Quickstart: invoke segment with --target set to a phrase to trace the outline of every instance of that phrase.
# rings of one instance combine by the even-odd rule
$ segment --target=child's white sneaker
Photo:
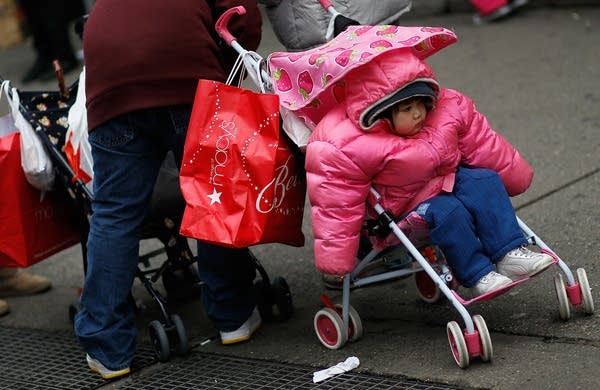
[[[482,295],[501,288],[506,286],[512,283],[512,280],[505,276],[493,271],[483,276],[472,288],[472,289],[477,296]]]
[[[510,251],[496,264],[497,272],[514,280],[519,279],[525,276],[533,276],[541,272],[553,264],[553,259],[549,254],[533,252],[523,245]]]
[[[89,367],[92,371],[101,375],[103,379],[111,379],[119,377],[126,375],[130,373],[130,368],[128,367],[118,370],[112,370],[106,367],[99,361],[93,358],[88,354],[86,354],[86,359]]]
[[[222,344],[232,344],[248,340],[252,335],[260,326],[262,324],[262,320],[260,314],[255,307],[250,316],[238,329],[231,331],[220,331],[220,333]]]

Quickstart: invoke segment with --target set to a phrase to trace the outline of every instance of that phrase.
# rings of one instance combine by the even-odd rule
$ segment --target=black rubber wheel
[[[190,349],[189,344],[186,332],[184,325],[180,317],[176,314],[171,314],[170,319],[174,326],[174,330],[176,338],[176,344],[175,350],[178,355],[183,356],[188,356]]]
[[[254,282],[256,300],[258,309],[262,319],[266,321],[271,321],[273,316],[272,310],[272,306],[270,300],[269,294],[270,294],[269,288],[262,279]]]
[[[276,277],[272,282],[270,289],[271,291],[271,296],[276,307],[279,313],[273,316],[278,321],[285,321],[289,319],[293,315],[294,309],[292,300],[292,296],[288,285],[284,278],[280,277]]]
[[[68,313],[71,325],[74,326],[75,317],[76,315],[80,310],[81,309],[78,303],[72,303],[69,305],[68,312]]]
[[[200,297],[201,291],[201,283],[195,272],[193,271],[192,266],[184,267],[177,267],[174,265],[170,265],[162,272],[162,281],[169,300],[172,300],[180,302],[186,302],[192,300],[196,300]]]
[[[154,320],[149,323],[149,336],[152,342],[155,353],[157,357],[160,362],[165,362],[169,360],[170,356],[170,346],[168,337],[164,327],[158,320]]]

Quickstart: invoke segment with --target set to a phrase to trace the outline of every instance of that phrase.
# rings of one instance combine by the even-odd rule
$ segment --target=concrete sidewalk
[[[415,0],[415,10],[402,19],[408,25],[444,26],[454,29],[460,41],[432,57],[430,61],[442,85],[461,90],[473,98],[481,112],[487,115],[493,127],[515,145],[536,170],[535,182],[527,193],[513,200],[520,217],[557,252],[574,273],[579,266],[586,269],[596,305],[600,305],[600,267],[598,262],[600,223],[600,109],[600,7],[563,5],[566,1],[545,2],[563,4],[556,7],[541,7],[537,1],[514,17],[498,23],[476,28],[471,22],[471,10],[463,6],[466,1],[451,0],[461,11],[445,13],[432,10],[443,1]],[[253,249],[271,277],[283,276],[291,287],[296,310],[294,317],[285,323],[266,323],[248,343],[226,347],[211,339],[217,334],[197,302],[173,306],[172,310],[181,316],[197,353],[273,362],[306,365],[316,370],[333,365],[351,356],[358,356],[361,362],[356,372],[387,375],[448,384],[460,388],[511,389],[600,389],[597,371],[600,366],[600,315],[584,316],[580,308],[572,308],[573,318],[567,322],[560,321],[553,279],[553,269],[493,300],[467,307],[472,314],[482,314],[489,328],[494,349],[494,360],[490,364],[474,360],[468,369],[459,370],[450,355],[446,331],[447,321],[461,321],[455,310],[446,303],[428,305],[418,299],[411,279],[353,291],[351,300],[362,320],[365,332],[361,339],[335,351],[322,347],[313,331],[313,316],[321,308],[319,294],[328,292],[335,301],[339,296],[324,289],[313,263],[310,221],[307,213],[304,227],[308,241],[302,249],[270,244]],[[8,299],[12,313],[0,319],[0,327],[49,331],[70,331],[67,308],[75,298],[83,274],[79,247],[74,247],[32,267],[32,271],[51,276],[55,287],[44,295]],[[21,46],[0,51],[0,75],[17,81],[32,58],[28,47]],[[186,362],[176,358],[172,363],[154,365],[124,380],[109,384],[106,388],[134,388],[153,373],[176,369]],[[147,337],[146,324],[157,316],[156,307],[140,285],[135,285],[134,294],[146,307],[138,318],[143,340]],[[259,53],[264,56],[282,49],[267,27]],[[30,84],[25,89],[53,88],[52,84]],[[144,250],[155,248],[157,244],[150,240],[143,243]]]

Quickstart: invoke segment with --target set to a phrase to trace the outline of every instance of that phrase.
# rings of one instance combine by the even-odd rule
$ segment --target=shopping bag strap
[[[263,60],[261,56],[255,52],[247,51],[239,54],[227,79],[225,84],[231,85],[235,79],[236,73],[240,72],[237,86],[239,87],[247,72],[254,82],[260,89],[261,93],[266,93],[264,74],[261,70],[261,64]]]
[[[266,76],[268,80],[268,75],[263,70],[260,66],[264,64],[264,59],[258,54],[255,52],[249,51],[243,54],[243,59],[244,65],[248,73],[253,80],[253,81],[260,89],[263,94],[267,92],[265,85],[270,85],[270,82],[266,82],[265,78]]]
[[[10,114],[16,119],[18,114],[20,116],[19,106],[20,108],[20,100],[17,89],[11,86],[9,80],[3,80],[0,86],[0,101],[3,95],[6,96],[9,108]]]
[[[235,79],[237,73],[240,72],[237,85],[238,87],[240,86],[245,74],[245,68],[243,65],[243,54],[239,54],[226,81],[227,86],[228,85],[232,85],[232,84]]]
[[[11,87],[9,80],[4,80],[0,86],[2,94],[6,95],[7,100],[9,104],[9,107],[13,116],[18,115],[20,103],[20,99],[17,88]],[[0,96],[1,99],[1,93]]]
[[[2,100],[2,96],[5,95],[6,95],[8,101],[10,99],[9,92],[10,81],[8,80],[3,80],[1,84],[0,85],[0,101]]]

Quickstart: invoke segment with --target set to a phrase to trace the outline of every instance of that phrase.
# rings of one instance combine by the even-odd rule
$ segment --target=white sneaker
[[[541,272],[553,264],[553,259],[550,255],[543,253],[537,253],[530,250],[526,246],[521,246],[507,253],[496,265],[497,269],[497,272],[514,280],[527,276],[533,276]]]
[[[472,288],[475,294],[479,296],[501,288],[506,286],[512,282],[512,280],[505,276],[493,271],[483,276]]]
[[[237,343],[248,340],[252,335],[260,326],[262,324],[262,320],[260,314],[255,307],[250,317],[237,329],[230,332],[220,331],[221,340],[224,345]]]
[[[102,363],[97,360],[93,358],[88,354],[86,354],[86,359],[89,367],[92,371],[101,375],[103,379],[111,379],[119,377],[126,375],[130,373],[130,368],[128,367],[118,370],[112,370],[105,367]]]

